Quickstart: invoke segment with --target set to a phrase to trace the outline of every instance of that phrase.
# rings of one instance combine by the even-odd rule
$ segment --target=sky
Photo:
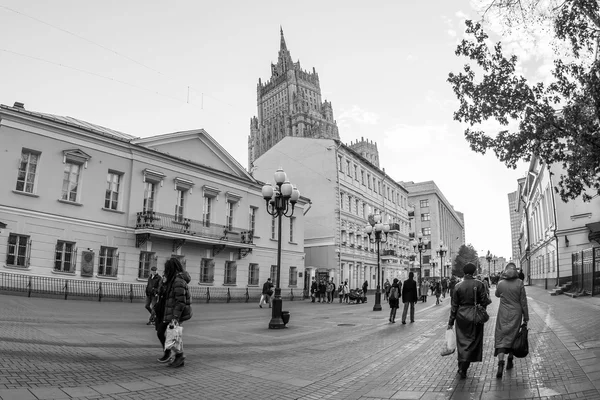
[[[302,68],[319,73],[323,99],[331,100],[341,139],[345,143],[364,138],[377,142],[381,165],[396,181],[434,181],[455,209],[465,214],[466,242],[481,254],[490,251],[498,256],[512,258],[508,193],[517,190],[517,179],[526,174],[526,163],[515,170],[506,168],[494,155],[473,153],[463,135],[465,127],[452,119],[459,103],[446,80],[450,72],[459,72],[466,61],[453,53],[463,35],[465,18],[479,18],[470,0],[402,1],[367,2],[351,0],[286,2],[276,1],[201,1],[180,0],[168,3],[142,0],[89,2],[70,0],[38,1],[0,0],[0,103],[12,106],[18,100],[29,110],[72,117],[140,137],[204,127],[242,166],[247,167],[247,141],[250,130],[250,118],[257,114],[256,84],[270,79],[270,64],[277,61],[281,25],[293,60],[300,60]],[[506,37],[507,46],[526,59],[520,67],[524,74],[539,79],[548,69],[543,54],[532,60],[536,47],[522,45],[518,37]],[[495,126],[489,124],[491,135]]]

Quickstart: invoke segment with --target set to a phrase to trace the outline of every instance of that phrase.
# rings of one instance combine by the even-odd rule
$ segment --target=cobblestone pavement
[[[491,319],[485,326],[484,362],[472,364],[467,380],[460,380],[456,373],[456,356],[439,356],[449,311],[448,299],[438,306],[430,295],[428,303],[417,303],[415,324],[389,324],[387,303],[381,312],[372,311],[373,295],[369,303],[360,305],[310,303],[306,301],[284,302],[284,308],[290,311],[291,319],[286,330],[269,330],[270,309],[251,304],[194,304],[194,319],[184,324],[185,367],[175,370],[154,361],[162,354],[153,328],[145,325],[148,315],[141,303],[96,302],[33,298],[0,295],[0,399],[167,399],[171,398],[192,399],[461,399],[600,399],[600,299],[551,296],[544,289],[527,287],[530,309],[530,356],[516,360],[515,367],[501,379],[495,379],[496,364],[493,355],[493,332],[498,299],[490,306]]]

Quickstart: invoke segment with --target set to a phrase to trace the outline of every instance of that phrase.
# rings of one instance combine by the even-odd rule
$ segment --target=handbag
[[[523,358],[527,356],[529,352],[528,337],[528,329],[526,324],[522,324],[513,343],[512,347],[513,355],[518,358]]]
[[[489,315],[484,307],[477,303],[477,287],[474,287],[474,297],[475,301],[474,310],[474,314],[473,321],[476,325],[481,324],[485,324],[489,319]]]

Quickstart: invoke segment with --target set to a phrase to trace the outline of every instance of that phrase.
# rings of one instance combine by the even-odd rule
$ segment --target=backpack
[[[390,294],[390,299],[395,300],[399,298],[398,288],[393,286],[391,289]]]

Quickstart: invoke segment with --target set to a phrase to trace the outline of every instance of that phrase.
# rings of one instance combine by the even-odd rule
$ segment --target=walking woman
[[[157,304],[156,324],[157,335],[165,354],[157,360],[162,363],[168,362],[170,358],[170,351],[164,351],[166,336],[166,329],[172,320],[176,321],[180,324],[192,317],[191,300],[188,285],[191,279],[188,273],[183,268],[179,260],[175,258],[170,258],[165,264],[162,285],[159,290],[160,298]],[[180,367],[184,365],[185,357],[182,352],[176,355],[175,359],[171,362],[170,366],[175,367]]]
[[[503,356],[508,353],[508,360],[505,368],[509,370],[513,368],[513,362],[512,345],[522,323],[527,324],[529,319],[528,307],[525,288],[522,280],[518,278],[518,271],[514,263],[508,263],[503,274],[504,279],[497,283],[495,294],[500,300],[495,329],[495,347],[494,356],[498,356],[498,370],[496,376],[498,378],[502,378],[505,361]]]
[[[397,278],[394,278],[393,283],[391,287],[389,296],[388,300],[390,307],[390,316],[389,320],[391,323],[395,323],[395,319],[397,311],[399,307],[399,300],[401,291],[400,290],[400,286],[401,284]]]
[[[455,286],[451,301],[451,310],[448,325],[448,329],[452,329],[456,321],[456,334],[458,365],[458,372],[463,380],[466,378],[468,368],[472,362],[482,362],[483,338],[484,324],[474,324],[472,317],[474,311],[473,308],[476,302],[485,308],[488,305],[485,287],[481,281],[474,279],[473,275],[476,271],[475,264],[468,263],[463,267],[464,279]]]

